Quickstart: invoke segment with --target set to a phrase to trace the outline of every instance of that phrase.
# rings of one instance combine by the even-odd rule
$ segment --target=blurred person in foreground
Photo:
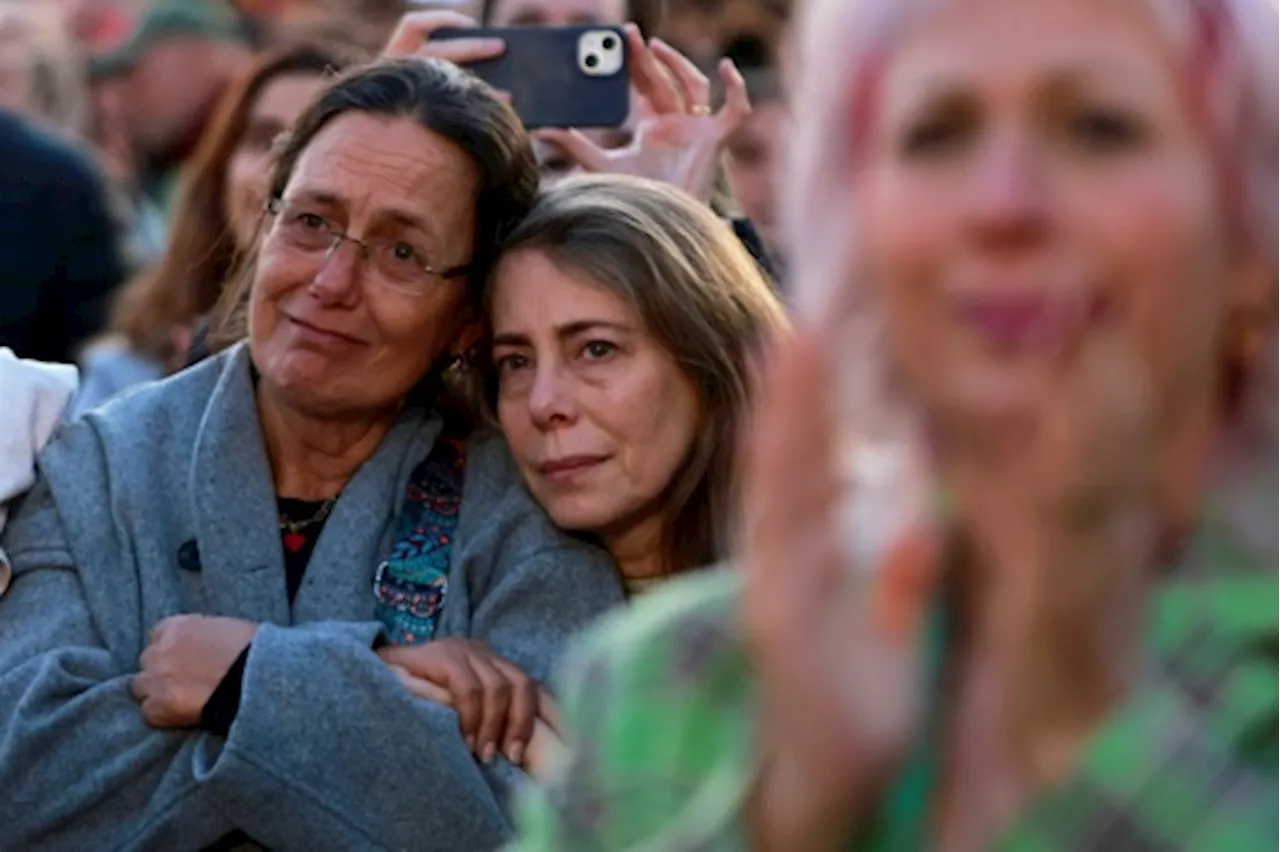
[[[2,541],[14,578],[0,605],[0,783],[8,807],[0,831],[3,848],[312,849],[494,849],[511,834],[505,804],[523,777],[518,768],[542,698],[541,682],[569,636],[623,599],[622,587],[602,553],[556,530],[523,489],[500,435],[478,428],[464,391],[481,325],[480,291],[500,240],[533,203],[538,178],[528,140],[515,114],[486,87],[445,62],[378,62],[337,79],[303,114],[278,158],[267,193],[269,210],[243,277],[225,299],[229,347],[200,365],[113,401],[62,428],[40,457],[38,482],[15,509]],[[444,683],[454,709],[413,696],[402,677]]]
[[[168,217],[181,170],[200,144],[223,94],[245,71],[253,56],[241,19],[221,0],[187,3],[176,0],[152,0],[139,16],[125,41],[91,58],[90,72],[100,99],[110,104],[111,114],[105,117],[123,137],[143,193]]]
[[[92,408],[129,386],[160,378],[184,366],[195,333],[219,299],[239,259],[249,252],[265,217],[274,148],[291,131],[299,116],[348,61],[340,52],[306,44],[265,55],[225,96],[213,123],[194,154],[175,205],[168,245],[158,263],[140,274],[116,295],[107,332],[82,357],[83,383],[75,404],[76,413]]]
[[[569,745],[528,802],[519,849],[979,850],[984,848],[1265,850],[1277,846],[1276,694],[1276,15],[1265,0],[971,0],[948,4],[813,0],[803,41],[787,216],[801,332],[774,356],[745,458],[745,515],[740,568],[672,583],[583,639],[558,692]]]

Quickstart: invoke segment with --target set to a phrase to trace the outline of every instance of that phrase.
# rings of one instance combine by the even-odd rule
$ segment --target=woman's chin
[[[944,390],[936,407],[950,421],[971,424],[991,424],[996,427],[1003,422],[1030,418],[1046,403],[1047,395],[1053,392],[1052,383],[1041,365],[1020,365],[1009,367],[946,371],[935,386]]]

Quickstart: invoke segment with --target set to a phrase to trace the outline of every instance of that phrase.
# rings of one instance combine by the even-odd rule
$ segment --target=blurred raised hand
[[[730,59],[722,60],[718,69],[725,91],[724,104],[718,112],[711,112],[711,83],[695,64],[658,38],[646,43],[634,24],[625,27],[633,95],[633,112],[628,122],[634,134],[631,143],[621,148],[604,148],[578,129],[546,129],[535,132],[534,138],[557,147],[586,172],[628,174],[662,181],[678,187],[707,203],[711,200],[719,158],[725,142],[752,114],[744,79]]]
[[[830,392],[831,349],[822,332],[798,335],[776,353],[760,395],[759,411],[744,457],[745,538],[743,548],[744,592],[740,617],[761,684],[761,773],[749,811],[755,849],[833,851],[846,848],[863,810],[871,805],[913,735],[921,710],[920,688],[924,671],[924,620],[935,598],[938,575],[937,540],[926,518],[910,525],[870,572],[850,564],[841,508],[847,497],[837,454],[840,430]]]

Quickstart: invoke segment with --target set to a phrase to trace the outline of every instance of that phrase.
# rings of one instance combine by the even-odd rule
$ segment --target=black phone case
[[[527,128],[590,128],[615,127],[624,123],[629,113],[630,101],[629,65],[625,50],[626,38],[621,28],[605,26],[451,29],[436,31],[432,39],[447,39],[490,37],[504,39],[506,50],[500,57],[467,65],[467,69],[499,90],[510,93],[513,107]],[[623,64],[615,74],[601,77],[587,75],[578,66],[578,42],[585,32],[612,31],[624,46]]]

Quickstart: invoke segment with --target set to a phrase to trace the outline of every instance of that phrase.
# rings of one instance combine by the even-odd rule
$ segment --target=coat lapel
[[[404,487],[414,466],[426,456],[441,426],[437,418],[425,418],[420,410],[407,410],[388,434],[375,454],[361,467],[343,491],[319,537],[293,608],[293,623],[330,620],[343,621],[371,621],[374,617],[373,578],[379,561],[385,557],[404,496]]]
[[[289,623],[289,610],[272,472],[265,449],[256,406],[248,349],[242,343],[229,354],[228,363],[212,395],[196,439],[189,485],[197,531],[197,542],[209,613],[281,625]]]

